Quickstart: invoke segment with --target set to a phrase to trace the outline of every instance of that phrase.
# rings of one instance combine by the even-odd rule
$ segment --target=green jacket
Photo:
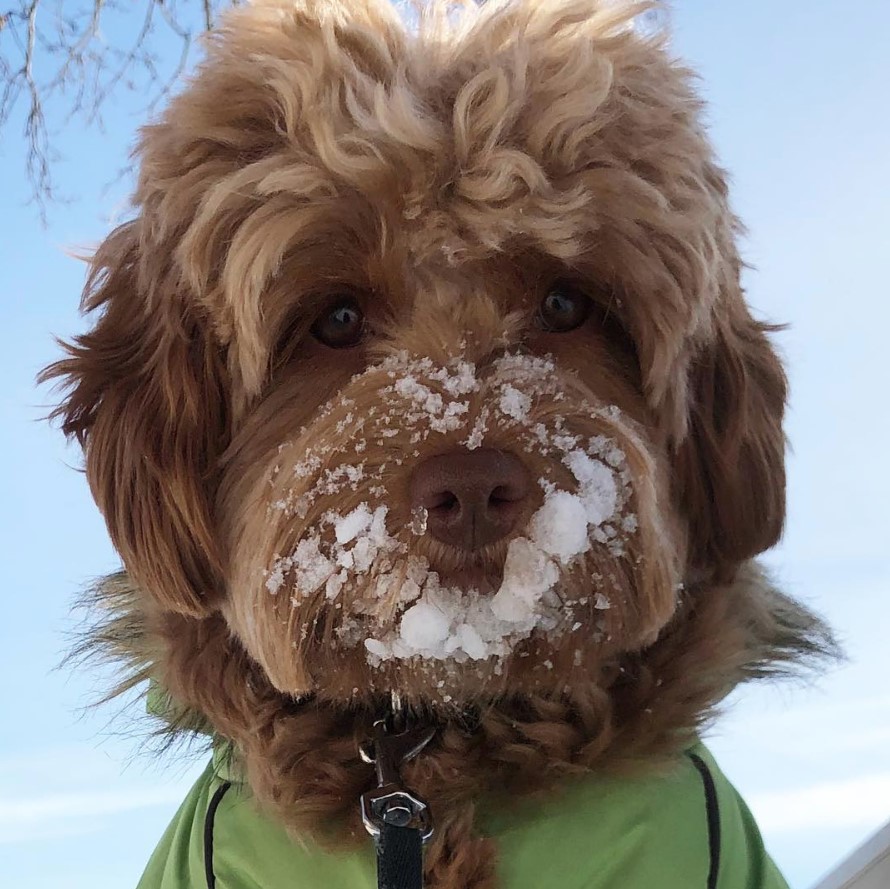
[[[592,776],[552,795],[546,803],[529,801],[480,816],[481,832],[496,839],[499,848],[498,871],[500,889],[787,889],[787,885],[766,853],[748,809],[703,746],[696,746],[666,775],[633,779]],[[338,855],[292,841],[280,826],[257,811],[245,787],[227,782],[211,762],[188,795],[150,861],[137,889],[282,889],[376,889],[372,841],[361,851]]]

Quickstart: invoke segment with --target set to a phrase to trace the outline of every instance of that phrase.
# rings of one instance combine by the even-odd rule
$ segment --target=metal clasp
[[[402,764],[414,758],[429,742],[435,734],[436,728],[406,730],[397,734],[388,732],[386,719],[374,722],[374,739],[367,745],[362,745],[359,752],[364,761],[376,765],[378,787],[361,795],[362,820],[369,834],[378,842],[384,824],[402,827],[420,828],[423,842],[427,842],[433,834],[432,819],[428,803],[402,786],[400,772]]]

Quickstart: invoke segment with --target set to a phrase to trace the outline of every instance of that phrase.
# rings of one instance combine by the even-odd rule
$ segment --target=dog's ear
[[[59,379],[65,391],[64,401],[53,413],[67,436],[76,438],[84,449],[86,472],[93,495],[105,517],[111,538],[133,580],[165,609],[196,616],[207,615],[220,588],[220,561],[210,508],[217,459],[227,439],[227,416],[223,362],[206,326],[175,290],[175,278],[163,256],[148,256],[140,243],[141,221],[135,220],[115,230],[94,254],[81,310],[100,314],[93,328],[64,346],[68,356],[43,370],[41,381]]]
[[[690,408],[688,433],[676,452],[675,473],[677,491],[690,527],[690,560],[693,568],[718,577],[734,570],[736,565],[774,545],[781,536],[785,513],[784,435],[782,425],[787,386],[783,368],[766,335],[773,329],[752,319],[737,293],[727,317],[719,320],[711,343],[694,357],[690,374]]]

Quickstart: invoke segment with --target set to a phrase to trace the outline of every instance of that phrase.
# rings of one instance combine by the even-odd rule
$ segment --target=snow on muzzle
[[[353,379],[289,448],[285,445],[270,481],[274,493],[269,516],[299,527],[299,539],[286,555],[277,554],[264,570],[263,587],[274,596],[289,588],[294,609],[322,598],[338,610],[337,645],[363,648],[369,665],[410,658],[460,662],[504,657],[534,632],[554,638],[580,626],[577,617],[613,605],[603,592],[571,598],[563,581],[596,550],[598,561],[629,559],[628,544],[639,528],[625,446],[645,452],[619,408],[597,404],[576,380],[563,378],[551,357],[505,355],[480,373],[472,363],[457,358],[444,367],[400,353]],[[406,471],[404,464],[445,448],[503,447],[505,442],[538,471],[543,502],[525,526],[508,544],[500,584],[494,593],[449,584],[416,549],[417,538],[426,532],[422,510],[407,521],[393,522],[390,490],[393,473]],[[287,453],[299,454],[299,459],[285,469]]]

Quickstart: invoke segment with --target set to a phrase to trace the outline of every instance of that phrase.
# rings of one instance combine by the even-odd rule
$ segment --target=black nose
[[[410,480],[410,496],[413,509],[423,507],[427,512],[427,530],[435,539],[473,551],[503,538],[511,532],[524,512],[531,485],[530,475],[525,466],[515,455],[500,450],[480,449],[472,451],[458,451],[429,458],[416,467]]]

